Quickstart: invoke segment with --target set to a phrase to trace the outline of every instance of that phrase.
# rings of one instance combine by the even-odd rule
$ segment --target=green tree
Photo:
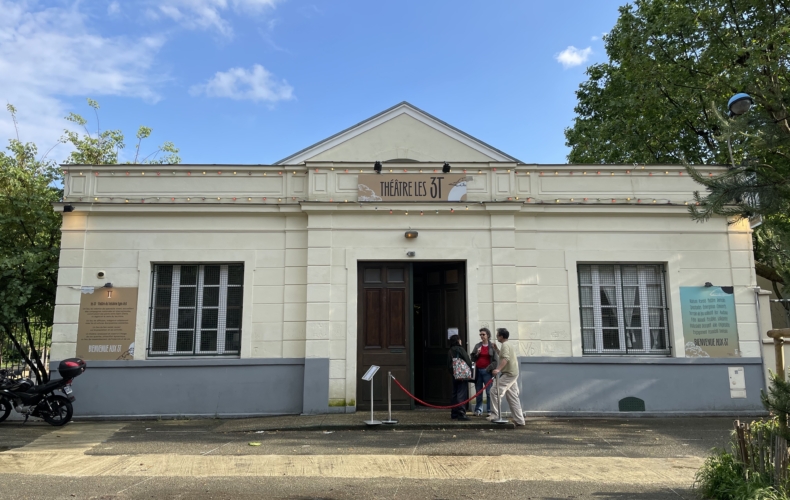
[[[59,172],[54,162],[36,159],[37,149],[34,144],[21,142],[18,138],[11,140],[6,152],[0,152],[0,328],[3,334],[30,367],[39,382],[47,381],[47,370],[38,348],[42,345],[42,339],[36,338],[41,321],[51,325],[54,310],[60,241],[61,215],[53,210],[52,204],[62,199],[62,190],[56,186],[60,180]],[[12,105],[7,106],[16,126],[16,111]]]
[[[609,62],[592,65],[587,70],[588,80],[579,86],[574,124],[565,131],[567,145],[571,148],[568,160],[573,163],[684,163],[688,165],[717,164],[731,166],[726,173],[712,178],[700,176],[692,166],[687,169],[705,191],[696,194],[700,205],[690,207],[692,217],[702,221],[715,214],[736,217],[762,215],[765,223],[756,232],[757,257],[784,277],[790,272],[788,217],[790,210],[790,125],[787,118],[790,99],[790,4],[785,0],[637,0],[634,4],[621,7],[616,25],[604,39]],[[748,115],[729,119],[723,115],[728,98],[739,91],[752,95],[756,105]]]
[[[72,112],[65,119],[83,128],[86,133],[82,134],[66,128],[60,142],[71,144],[74,149],[64,163],[69,164],[98,165],[117,164],[120,151],[125,148],[124,135],[121,130],[101,130],[98,111],[100,107],[98,101],[87,99],[88,104],[94,111],[96,118],[96,131],[94,135],[87,127],[88,121],[80,115]],[[152,131],[150,127],[140,126],[136,135],[137,140],[134,159],[128,163],[165,164],[175,164],[180,163],[181,159],[178,155],[179,149],[171,142],[164,143],[147,156],[141,157],[141,145],[143,140],[149,137]]]
[[[17,132],[17,137],[10,140],[5,152],[0,152],[0,350],[9,343],[14,349],[13,357],[22,358],[40,383],[48,379],[46,360],[40,348],[49,345],[54,312],[59,262],[62,215],[54,211],[52,205],[62,199],[62,179],[58,166],[52,161],[37,157],[38,150],[35,144],[22,142],[19,137],[15,108],[9,104],[7,108]],[[98,103],[88,98],[88,103],[96,113],[97,129],[94,135],[85,128],[85,135],[67,130],[61,141],[72,145],[73,150],[65,162],[75,164],[117,164],[119,152],[124,148],[123,132],[116,130],[101,131],[98,124]],[[178,150],[172,143],[167,142],[145,157],[140,157],[141,142],[150,136],[151,129],[142,125],[138,131],[134,162],[147,163],[179,163]],[[83,127],[87,126],[87,120],[72,112],[66,119]]]

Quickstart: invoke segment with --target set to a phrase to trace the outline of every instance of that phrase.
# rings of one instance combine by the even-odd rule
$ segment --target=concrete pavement
[[[40,423],[0,423],[0,472],[2,485],[37,485],[21,496],[28,498],[410,498],[486,498],[493,491],[512,491],[512,498],[694,498],[691,489],[694,474],[711,447],[726,445],[732,419],[531,419],[525,428],[512,429],[493,426],[481,420],[467,424],[443,420],[444,412],[426,416],[400,415],[403,427],[370,429],[360,423],[369,416],[354,415],[303,417],[277,417],[268,419],[105,422],[75,422],[59,430]],[[0,498],[21,498],[12,486],[0,489]],[[435,425],[429,428],[426,419],[434,418]]]

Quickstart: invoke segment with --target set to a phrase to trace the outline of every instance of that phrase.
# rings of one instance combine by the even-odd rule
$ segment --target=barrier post
[[[497,419],[493,420],[492,423],[500,424],[504,424],[509,423],[508,419],[502,418],[502,411],[503,413],[502,407],[501,394],[499,389],[499,385],[501,372],[496,374],[496,393],[498,405],[497,404],[498,412]]]
[[[391,371],[388,374],[388,406],[389,418],[381,423],[385,424],[393,425],[398,423],[398,420],[392,420],[391,395],[391,383],[393,378]]]

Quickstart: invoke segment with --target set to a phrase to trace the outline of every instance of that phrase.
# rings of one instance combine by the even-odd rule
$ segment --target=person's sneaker
[[[457,420],[468,421],[472,419],[466,415],[463,415],[459,417],[458,416]]]
[[[497,420],[499,418],[493,415],[489,415],[486,419],[486,420],[491,421]]]
[[[478,409],[479,410],[475,410],[474,415],[477,416],[482,416],[482,410]]]

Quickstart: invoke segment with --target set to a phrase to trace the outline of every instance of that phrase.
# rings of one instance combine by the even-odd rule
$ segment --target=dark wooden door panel
[[[374,378],[374,409],[383,410],[387,408],[387,393],[388,371],[392,373],[407,388],[411,386],[410,348],[409,341],[409,263],[385,262],[363,262],[358,264],[358,342],[357,371],[357,408],[361,410],[370,409],[370,382],[361,381],[361,377],[371,365],[377,365],[381,368]],[[392,397],[393,409],[410,409],[410,401],[406,395],[393,384]]]

